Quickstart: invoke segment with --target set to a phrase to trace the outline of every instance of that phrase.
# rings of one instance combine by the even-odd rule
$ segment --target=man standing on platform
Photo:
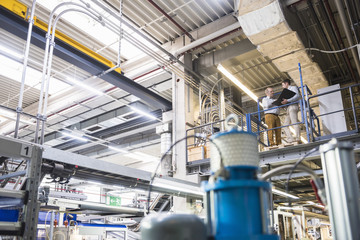
[[[298,116],[299,107],[298,104],[292,104],[287,106],[287,114],[284,121],[284,125],[290,125],[290,121],[291,123],[292,124],[299,123]],[[285,79],[282,83],[282,87],[287,89],[295,93],[296,94],[292,97],[288,99],[283,99],[281,103],[283,104],[287,104],[298,101],[300,99],[300,95],[297,87],[295,86],[290,85],[290,81],[289,79]],[[300,143],[300,129],[299,124],[295,124],[297,125],[293,125],[293,126],[295,130],[295,140],[291,134],[289,127],[285,127],[284,129],[286,136],[286,142],[290,143],[295,141],[299,143]]]
[[[275,108],[277,109],[273,109],[265,111],[264,111],[265,115],[265,122],[268,127],[268,129],[276,128],[278,129],[268,131],[268,135],[270,146],[279,145],[281,144],[281,128],[276,127],[281,127],[281,124],[279,116],[278,116],[280,111],[279,108]],[[274,92],[272,88],[267,88],[265,91],[266,96],[262,101],[263,106],[264,110],[271,108],[273,108],[277,106],[272,103],[277,99],[274,99]],[[274,132],[275,134],[275,140],[274,137]]]

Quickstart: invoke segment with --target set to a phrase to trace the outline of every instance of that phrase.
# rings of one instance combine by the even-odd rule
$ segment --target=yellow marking
[[[60,40],[61,40],[66,43],[80,51],[86,54],[96,60],[111,68],[115,66],[115,64],[109,60],[99,54],[95,52],[78,42],[64,34],[59,31],[55,30],[55,37]],[[0,5],[1,5],[6,8],[10,11],[21,17],[25,20],[30,17],[26,15],[28,7],[17,0],[1,0]],[[40,28],[46,32],[47,32],[48,26],[46,23],[34,17],[34,25]],[[121,69],[117,67],[114,71],[121,73]]]

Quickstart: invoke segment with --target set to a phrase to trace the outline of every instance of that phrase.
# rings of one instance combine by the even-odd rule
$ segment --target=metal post
[[[246,115],[246,121],[247,131],[251,133],[252,132],[251,119],[251,115],[252,114],[248,113]]]
[[[349,91],[351,100],[352,107],[354,119],[355,128],[358,133],[358,125],[357,121],[356,110],[353,98],[352,87],[349,87]]]
[[[258,115],[258,119],[257,130],[257,134],[260,138],[259,130],[260,131],[261,116],[260,111],[260,104],[259,99],[258,97],[257,101]]]
[[[27,169],[26,189],[28,192],[28,196],[26,204],[23,211],[24,217],[23,221],[25,224],[23,239],[26,240],[36,240],[38,217],[38,210],[39,206],[38,197],[38,188],[40,184],[41,171],[42,155],[42,149],[36,146],[34,146],[32,151],[32,155],[29,161]]]
[[[53,239],[54,227],[55,214],[54,211],[51,211],[50,227],[49,238],[49,240],[52,240]],[[45,221],[47,220],[46,218]]]
[[[305,102],[304,89],[302,76],[301,65],[302,64],[298,63],[299,72],[300,76],[301,87],[302,91],[301,90],[302,94],[302,101],[301,99],[303,106],[305,106]],[[308,132],[308,128],[307,115],[305,111],[304,121],[305,119],[305,125],[307,136],[307,141],[310,142],[310,140]]]
[[[302,234],[303,234],[302,238],[306,238],[306,222],[304,210],[302,207],[302,227],[303,225],[302,230]]]
[[[308,139],[312,139],[310,140],[313,141],[313,131],[312,126],[313,126],[312,122],[313,123],[310,110],[310,105],[309,100],[308,102],[309,97],[307,89],[308,89],[307,85],[305,85],[306,87],[305,95],[306,99],[304,99],[304,104],[308,104],[306,106],[307,111],[309,115],[309,120],[310,128],[305,131],[307,131]],[[307,118],[304,120],[307,121]]]
[[[359,192],[359,186],[357,170],[354,157],[353,148],[353,144],[350,142],[340,142],[334,138],[328,143],[320,146],[321,157],[328,205],[329,213],[334,239],[344,239],[351,240],[360,239],[360,221]]]
[[[225,120],[226,116],[225,115],[225,99],[224,92],[223,81],[219,81],[218,85],[219,89],[218,88],[219,92],[218,98],[219,106],[219,114],[220,120]],[[219,130],[224,131],[225,129],[225,127],[224,122],[221,122],[221,129]],[[221,77],[221,75],[219,74],[220,76],[218,77]]]
[[[31,40],[32,29],[34,21],[34,16],[36,4],[36,0],[33,0],[33,2],[31,10],[31,14],[29,20],[29,25],[27,37],[27,41],[25,51],[24,58],[22,75],[20,91],[19,95],[18,106],[16,109],[17,114],[14,134],[14,138],[18,138],[18,133],[20,121],[20,115],[22,112],[22,106],[24,90],[26,74],[26,71],[28,63],[29,52],[30,48]]]

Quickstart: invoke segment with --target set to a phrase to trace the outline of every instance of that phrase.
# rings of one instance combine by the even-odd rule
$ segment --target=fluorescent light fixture
[[[0,116],[10,117],[9,118],[15,117],[15,114],[17,114],[13,111],[6,109],[0,108]]]
[[[128,153],[128,151],[115,147],[111,146],[108,146],[109,149],[122,153]]]
[[[325,208],[323,205],[317,204],[315,202],[311,201],[307,201],[308,204],[316,206],[316,207]]]
[[[197,187],[188,186],[184,186],[184,187],[169,185],[165,183],[156,182],[156,178],[154,182],[152,185],[155,187],[164,188],[166,189],[178,191],[187,194],[201,195],[205,195],[205,194],[200,187],[196,188]],[[194,189],[191,189],[192,188]]]
[[[154,156],[140,152],[134,152],[134,154],[139,155],[141,158],[142,156],[143,161],[147,161],[152,162],[159,161],[160,159]]]
[[[0,75],[4,76],[15,81],[20,82],[22,77],[23,64],[10,58],[0,54]],[[27,68],[26,79],[25,84],[30,87],[40,90],[41,86],[41,82],[42,72],[33,68],[28,66]],[[51,77],[49,88],[49,93],[52,94],[59,92],[70,86],[70,85],[53,77]]]
[[[151,114],[149,113],[147,113],[139,109],[132,106],[128,106],[131,110],[139,114],[147,117],[151,119],[157,120],[157,118]]]
[[[272,188],[272,191],[273,193],[278,195],[287,197],[295,199],[299,199],[300,198],[296,196],[285,192],[274,188]]]
[[[249,89],[244,85],[234,76],[228,71],[220,64],[219,64],[217,68],[221,73],[222,73],[230,80],[242,90],[248,95],[255,101],[257,102],[258,101],[258,97]],[[263,107],[262,103],[258,103],[262,106]]]
[[[61,134],[68,137],[78,140],[85,142],[88,142],[88,140],[82,137],[73,135],[74,134],[67,133],[62,131]]]
[[[90,91],[98,95],[104,95],[104,92],[98,90],[94,88],[89,86],[82,82],[74,79],[74,78],[69,77],[65,78],[72,83],[80,87]]]
[[[0,52],[2,52],[9,56],[10,56],[20,59],[24,58],[23,57],[23,55],[21,53],[13,51],[14,50],[11,50],[8,48],[4,46],[0,45]]]

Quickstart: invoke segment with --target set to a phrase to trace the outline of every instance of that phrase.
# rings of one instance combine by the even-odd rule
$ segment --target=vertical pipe
[[[220,120],[225,120],[225,100],[224,91],[223,82],[221,81],[220,80],[218,84],[219,88],[218,102],[219,106],[219,114]],[[225,129],[224,121],[222,122],[221,123],[221,131],[224,131]]]
[[[314,141],[313,130],[314,122],[311,114],[310,105],[309,97],[307,91],[306,94],[306,100],[309,116],[310,127],[309,132],[310,130],[309,134],[309,138],[310,136],[311,141]]]
[[[252,114],[248,113],[246,115],[246,120],[247,132],[251,132],[250,133],[252,132],[251,121],[251,115]]]
[[[21,84],[19,98],[18,102],[18,106],[16,110],[17,114],[15,127],[14,138],[18,138],[18,134],[20,121],[20,115],[22,112],[22,106],[24,90],[26,75],[26,69],[27,69],[29,53],[31,41],[32,29],[34,21],[34,16],[36,5],[36,0],[33,0],[30,17],[29,20],[29,25],[28,30],[27,39],[24,57]]]
[[[258,97],[257,102],[258,117],[257,133],[257,134],[260,138],[259,134],[260,135],[259,133],[260,129],[261,118],[260,109],[260,104],[259,99]]]
[[[302,233],[303,235],[301,239],[306,238],[306,226],[305,215],[303,207],[302,210],[302,227],[303,225],[302,229]]]
[[[351,100],[352,108],[354,119],[355,128],[358,133],[358,126],[356,112],[356,108],[354,102],[353,96],[352,87],[349,87],[349,91]]]
[[[353,46],[354,44],[354,43],[351,32],[350,33],[349,25],[347,21],[347,19],[345,15],[344,8],[342,1],[343,0],[335,0],[335,4],[337,8],[344,30],[350,46]],[[355,63],[358,74],[360,77],[360,66],[359,57],[355,48],[352,48],[351,50]]]
[[[49,240],[53,240],[54,226],[55,215],[54,211],[51,211],[50,227],[49,238]],[[46,218],[45,221],[47,220]],[[46,229],[46,226],[45,227]]]
[[[69,4],[67,3],[64,3],[57,5],[52,11],[49,18],[48,28],[46,36],[46,43],[44,55],[43,65],[41,81],[41,88],[39,98],[38,111],[36,116],[37,120],[36,123],[36,127],[34,141],[36,143],[38,143],[38,134],[40,126],[40,122],[42,118],[41,112],[43,104],[44,87],[46,74],[49,50],[51,35],[51,31],[52,19],[56,10],[62,6]]]
[[[304,88],[302,76],[301,65],[299,62],[298,65],[300,77],[301,87],[302,97],[301,101],[304,108],[305,104]],[[310,140],[308,132],[308,126],[307,115],[305,111],[305,115],[303,120],[305,121],[305,125],[307,137],[307,141],[310,142]]]
[[[319,1],[322,7],[326,14],[325,14],[329,22],[331,22],[331,31],[333,34],[337,44],[338,48],[343,49],[341,48],[345,48],[345,46],[343,40],[342,40],[340,32],[329,3],[328,0],[322,0],[324,1]],[[356,76],[350,62],[349,56],[347,52],[343,52],[342,54],[344,61],[345,65],[346,64],[350,74],[354,80],[356,77]]]
[[[329,212],[330,222],[331,222],[334,239],[344,239],[351,240],[360,239],[360,227],[359,183],[357,169],[354,157],[353,146],[352,142],[340,142],[334,138],[328,143],[320,146],[321,159],[323,168],[324,180]]]
[[[307,85],[305,85],[306,90],[305,92],[304,107],[306,107],[306,112],[308,113],[309,119],[309,125],[310,125],[308,130],[307,131],[308,140],[310,143],[309,138],[312,142],[313,141],[313,137],[312,139],[313,134],[312,125],[313,127],[312,122],[311,113],[309,101],[308,100],[309,96],[308,89]],[[307,117],[307,113],[306,115],[306,117],[305,121],[308,121]]]
[[[47,62],[46,73],[46,84],[45,97],[43,106],[42,117],[42,127],[41,132],[40,143],[43,144],[44,142],[44,135],[45,129],[46,115],[48,99],[48,95],[50,79],[52,63],[53,53],[55,45],[55,36],[56,26],[58,21],[62,15],[70,11],[82,13],[89,16],[99,22],[103,22],[99,16],[94,17],[91,13],[83,11],[84,10],[74,9],[68,9],[63,11],[59,14],[58,15],[54,21],[53,27],[52,28],[52,32],[50,44],[49,57]],[[76,5],[82,7],[84,6]]]

